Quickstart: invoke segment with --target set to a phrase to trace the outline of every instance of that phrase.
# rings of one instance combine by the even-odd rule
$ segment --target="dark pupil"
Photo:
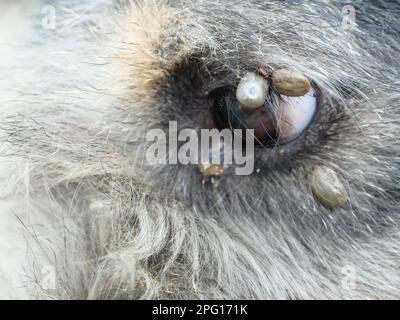
[[[276,123],[272,115],[267,108],[262,107],[250,113],[243,110],[236,99],[234,88],[224,88],[222,89],[217,89],[214,93],[214,99],[213,111],[216,123],[220,130],[227,128],[234,129],[254,129],[254,134],[257,142],[264,144],[274,143],[277,139]]]

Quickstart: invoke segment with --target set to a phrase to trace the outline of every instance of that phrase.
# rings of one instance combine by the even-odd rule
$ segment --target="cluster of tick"
[[[288,69],[279,69],[275,71],[272,67],[267,67],[265,68],[260,68],[255,72],[249,72],[242,78],[237,87],[236,96],[241,108],[247,113],[251,113],[262,107],[265,103],[271,87],[273,87],[276,92],[282,95],[294,97],[297,96],[303,96],[309,92],[311,85],[309,80],[301,73]],[[203,181],[217,181],[224,176],[224,166],[221,164],[201,164],[200,169],[203,174]]]
[[[239,103],[241,108],[247,113],[251,113],[263,107],[271,89],[283,96],[294,97],[300,97],[305,95],[311,90],[311,83],[305,75],[299,72],[285,68],[274,70],[270,67],[265,68],[261,68],[255,72],[249,72],[242,78],[238,85],[236,93],[236,98]],[[335,171],[325,166],[316,166],[309,177],[310,188],[316,200],[326,207],[332,209],[337,208],[345,204],[348,200],[348,194],[343,184]],[[203,181],[211,180],[213,184],[224,176],[225,171],[223,164],[201,164],[200,169],[203,175]]]
[[[307,77],[301,73],[296,71],[284,68],[276,70],[275,71],[270,67],[266,69],[261,68],[256,72],[249,72],[240,80],[236,93],[236,97],[242,109],[247,112],[252,112],[262,107],[267,99],[271,87],[280,95],[292,97],[300,97],[306,95],[310,90],[311,84]]]

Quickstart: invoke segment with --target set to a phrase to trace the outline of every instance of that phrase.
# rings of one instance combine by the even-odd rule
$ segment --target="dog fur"
[[[21,1],[13,12],[20,17],[19,30],[0,45],[3,54],[0,63],[0,149],[2,161],[0,239],[1,298],[95,299],[377,299],[400,298],[399,103],[399,61],[400,4],[396,1],[278,1],[146,0],[140,1]],[[196,166],[170,165],[151,167],[144,162],[145,134],[151,128],[167,128],[169,120],[177,120],[181,128],[201,128],[201,116],[209,109],[209,93],[215,88],[236,84],[240,77],[261,64],[293,67],[304,73],[322,93],[318,114],[307,132],[294,142],[280,148],[256,148],[256,172],[249,176],[236,176],[229,169],[217,189],[203,182]],[[328,165],[337,172],[350,195],[346,206],[331,211],[314,200],[307,177],[318,164]],[[57,24],[54,30],[43,29],[41,7],[53,4],[57,13]],[[351,30],[342,29],[342,8],[346,3],[355,6],[357,26]],[[55,267],[56,282],[54,288],[42,288],[43,269],[46,265]],[[354,270],[352,285],[346,285],[346,270]],[[22,6],[32,6],[29,11],[21,11]]]

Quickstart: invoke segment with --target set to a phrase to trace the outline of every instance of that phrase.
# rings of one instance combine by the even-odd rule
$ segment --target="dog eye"
[[[255,140],[260,144],[266,146],[271,146],[288,143],[298,138],[309,126],[312,122],[316,113],[317,107],[317,95],[315,89],[311,88],[307,94],[301,97],[277,96],[274,94],[269,94],[264,104],[260,107],[254,110],[244,109],[236,99],[234,87],[216,89],[212,94],[213,104],[213,110],[216,126],[220,129],[228,128],[233,129],[254,129]]]
[[[299,97],[292,97],[282,96],[282,100],[280,102],[278,112],[278,120],[277,120],[279,131],[279,143],[286,143],[292,141],[300,136],[309,126],[313,121],[317,108],[317,95],[314,89],[312,87],[309,92],[305,96]]]

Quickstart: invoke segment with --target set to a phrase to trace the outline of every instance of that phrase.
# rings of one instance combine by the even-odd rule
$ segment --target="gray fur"
[[[351,1],[357,9],[357,30],[345,31],[340,27],[342,2],[338,1],[236,1],[168,1],[168,5],[179,11],[179,19],[166,30],[159,49],[166,62],[179,48],[178,39],[191,45],[180,63],[156,89],[156,105],[140,98],[127,78],[118,73],[111,56],[130,51],[130,43],[118,43],[108,35],[136,1],[83,1],[56,1],[59,25],[53,32],[40,27],[40,6],[36,7],[25,32],[7,49],[14,57],[9,64],[1,64],[0,131],[2,161],[8,164],[1,183],[3,200],[13,205],[3,210],[25,231],[16,245],[26,244],[26,254],[23,258],[25,294],[33,298],[54,298],[81,299],[234,298],[311,299],[400,298],[399,161],[399,58],[400,6],[397,1]],[[324,96],[321,111],[307,133],[295,142],[281,148],[256,149],[256,167],[260,171],[248,177],[236,176],[230,170],[217,190],[202,182],[197,168],[178,166],[148,167],[142,159],[145,133],[150,128],[165,127],[169,120],[177,120],[181,126],[200,128],[199,115],[207,109],[207,93],[214,87],[231,82],[263,62],[293,66],[306,74],[320,89]],[[350,201],[344,207],[332,211],[315,202],[308,185],[308,176],[316,164],[328,165],[339,174],[349,193]],[[41,269],[47,263],[56,267],[57,283],[55,290],[43,290],[40,285]],[[344,271],[353,267],[356,277],[355,286],[347,286]],[[69,11],[84,12],[82,21]],[[15,289],[4,294],[22,296]]]

